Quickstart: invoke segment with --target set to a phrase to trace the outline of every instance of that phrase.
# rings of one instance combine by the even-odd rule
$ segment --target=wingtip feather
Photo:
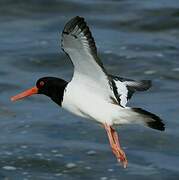
[[[76,26],[80,24],[81,23],[85,23],[86,25],[84,18],[79,16],[75,16],[77,17],[74,17],[67,22],[64,28],[63,33],[64,33],[68,34],[72,32],[75,27]]]

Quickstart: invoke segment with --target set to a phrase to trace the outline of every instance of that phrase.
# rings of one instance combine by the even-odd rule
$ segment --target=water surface
[[[178,118],[179,76],[179,0],[165,0],[135,1],[127,0],[114,1],[100,0],[85,1],[79,0],[59,0],[53,1],[49,0],[25,1],[1,0],[0,5],[0,100],[0,175],[0,179],[25,180],[29,179],[48,180],[65,179],[63,180],[85,179],[116,180],[120,179],[131,180],[149,179],[164,180],[174,180],[179,178],[179,147],[178,143],[179,133],[178,129],[179,123]],[[166,132],[160,132],[140,126],[126,126],[118,127],[122,145],[128,155],[129,166],[126,170],[119,166],[111,152],[105,131],[99,125],[68,113],[60,108],[46,97],[42,96],[35,96],[13,104],[9,101],[9,97],[23,90],[32,86],[39,77],[46,76],[55,76],[70,80],[73,71],[71,63],[60,48],[60,35],[66,21],[77,15],[84,16],[90,26],[97,44],[99,54],[107,70],[113,74],[135,79],[150,79],[154,82],[151,90],[144,93],[138,93],[130,102],[131,106],[144,108],[161,116],[166,125]]]

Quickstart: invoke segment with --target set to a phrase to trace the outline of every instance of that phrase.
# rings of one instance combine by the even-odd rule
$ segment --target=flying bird
[[[106,131],[112,151],[116,157],[122,164],[125,169],[128,163],[125,153],[121,147],[119,141],[119,136],[113,126],[115,125],[130,124],[140,124],[162,131],[165,129],[164,124],[160,118],[154,114],[140,108],[127,107],[127,103],[132,96],[137,91],[145,91],[151,87],[151,80],[145,80],[137,81],[112,75],[107,72],[102,63],[97,53],[96,45],[89,28],[86,23],[83,17],[76,16],[67,22],[62,33],[61,45],[63,50],[69,57],[74,67],[74,71],[73,76],[70,82],[56,77],[43,77],[38,80],[37,81],[35,86],[15,96],[11,97],[12,102],[34,94],[43,94],[49,97],[61,107],[79,116],[96,121],[102,124]]]

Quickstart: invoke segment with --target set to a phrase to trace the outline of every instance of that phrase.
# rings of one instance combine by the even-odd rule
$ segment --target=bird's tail
[[[151,128],[156,129],[162,131],[166,130],[165,129],[165,126],[161,119],[161,118],[156,115],[152,113],[147,111],[140,108],[125,108],[125,114],[127,114],[126,118],[125,116],[126,122],[131,123],[137,123],[142,124]]]
[[[145,125],[149,126],[148,127],[162,131],[166,130],[165,129],[165,125],[162,121],[162,119],[158,116],[152,113],[147,111],[140,108],[132,108],[133,111],[141,116],[141,118]]]

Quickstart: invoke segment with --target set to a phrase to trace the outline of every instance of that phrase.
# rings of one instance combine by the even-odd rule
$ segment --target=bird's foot
[[[122,149],[115,145],[112,149],[112,150],[118,161],[118,162],[122,163],[123,167],[126,168],[127,168],[127,164],[128,164],[127,158],[124,151]]]

